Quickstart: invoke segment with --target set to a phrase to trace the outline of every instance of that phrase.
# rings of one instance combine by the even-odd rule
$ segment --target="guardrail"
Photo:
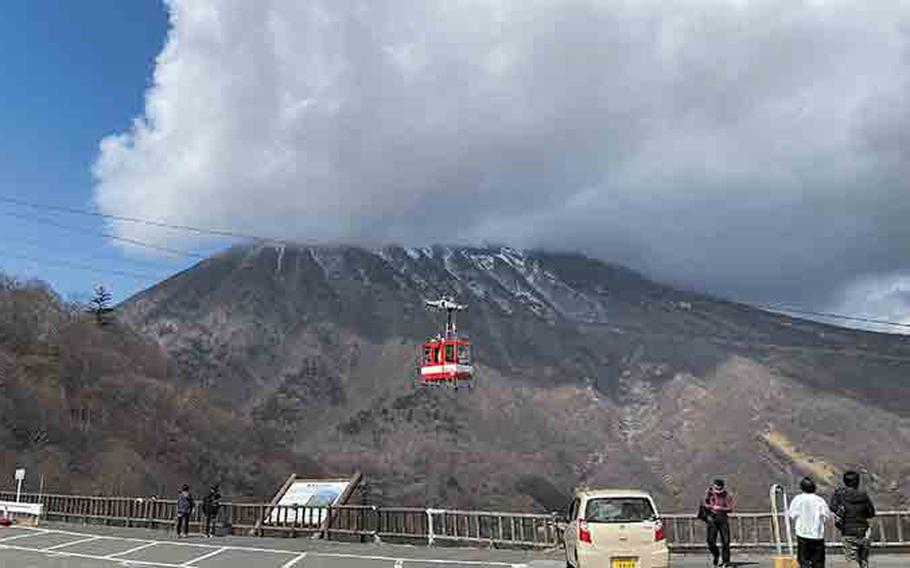
[[[558,516],[501,512],[359,506],[308,507],[224,502],[217,523],[228,533],[262,536],[301,536],[337,540],[380,540],[418,542],[431,545],[442,543],[511,548],[555,548],[562,545],[562,535],[565,525]],[[45,519],[69,522],[170,529],[176,525],[176,501],[169,499],[89,496],[23,493],[22,503],[42,503]],[[741,513],[731,516],[731,547],[739,549],[768,549],[772,547],[772,515],[768,513]],[[882,548],[910,550],[910,511],[884,511],[873,520],[873,545]],[[681,552],[705,548],[705,524],[691,515],[670,514],[662,516],[665,533],[672,550]],[[198,506],[189,520],[191,528],[201,528],[203,518]],[[827,537],[830,546],[840,546],[834,527],[829,523]],[[0,492],[0,500],[15,501],[15,493]]]

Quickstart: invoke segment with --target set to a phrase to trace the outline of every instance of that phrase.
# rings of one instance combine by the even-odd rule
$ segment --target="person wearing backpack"
[[[867,493],[859,488],[860,484],[860,475],[855,471],[850,470],[843,474],[843,486],[837,489],[831,499],[830,508],[835,516],[835,526],[841,533],[844,550],[844,554],[848,564],[855,564],[860,568],[868,568],[869,564],[871,526],[869,522],[876,514],[873,504]]]
[[[716,479],[706,492],[704,502],[699,512],[699,516],[707,525],[707,545],[712,556],[714,566],[732,566],[730,559],[730,529],[728,516],[733,512],[733,495],[726,489],[724,480]],[[719,535],[721,540],[721,548],[718,550],[717,541]]]
[[[195,503],[189,489],[189,486],[185,484],[178,496],[176,508],[177,510],[177,537],[181,539],[181,533],[183,537],[188,537],[190,517],[194,508]]]
[[[219,491],[219,487],[217,484],[212,486],[209,493],[203,498],[202,509],[205,519],[204,533],[206,538],[212,538],[214,531],[217,518],[220,507],[221,495]]]

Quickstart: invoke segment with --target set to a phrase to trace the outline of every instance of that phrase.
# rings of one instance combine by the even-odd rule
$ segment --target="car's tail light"
[[[655,527],[655,532],[654,534],[655,542],[660,542],[665,540],[665,535],[662,523],[658,521]]]
[[[579,524],[579,541],[587,543],[592,543],[592,539],[591,534],[587,527],[587,524],[582,520]]]

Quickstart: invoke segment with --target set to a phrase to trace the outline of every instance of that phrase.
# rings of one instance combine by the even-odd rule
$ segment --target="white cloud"
[[[102,211],[302,240],[395,241],[414,243],[498,240],[521,246],[572,247],[638,267],[654,276],[721,294],[828,306],[859,278],[910,271],[906,148],[910,139],[908,2],[698,1],[675,3],[639,0],[261,0],[169,0],[172,29],[158,60],[145,111],[127,132],[105,138],[95,165],[97,202]],[[121,222],[113,227],[120,235],[172,245],[191,236]]]

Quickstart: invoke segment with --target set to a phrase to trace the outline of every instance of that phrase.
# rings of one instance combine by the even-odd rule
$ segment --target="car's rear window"
[[[586,505],[585,518],[589,522],[612,523],[618,523],[639,522],[649,520],[656,516],[649,500],[642,498],[597,498],[589,500]]]

